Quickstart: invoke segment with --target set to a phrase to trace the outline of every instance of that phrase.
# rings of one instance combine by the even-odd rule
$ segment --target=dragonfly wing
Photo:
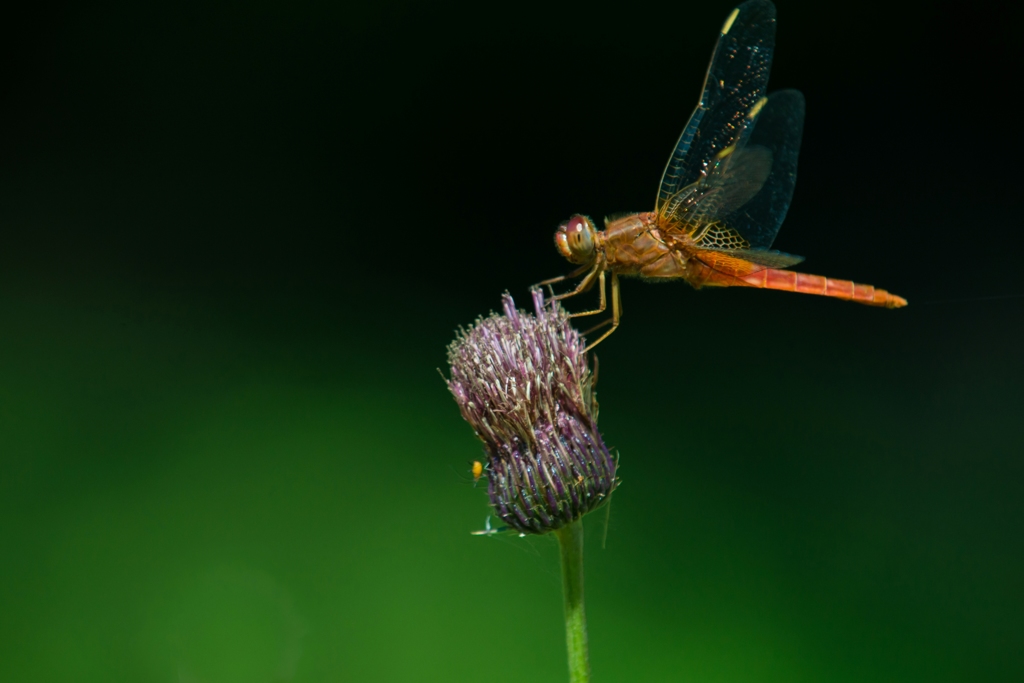
[[[748,115],[750,124],[739,141],[716,155],[709,165],[711,171],[706,177],[684,188],[664,203],[659,218],[660,226],[669,234],[681,232],[690,236],[698,246],[714,249],[769,249],[785,217],[793,195],[804,112],[804,97],[796,90],[783,90],[763,99]]]
[[[664,215],[666,205],[685,188],[707,178],[711,171],[710,166],[721,152],[741,141],[753,121],[747,115],[765,94],[774,48],[776,23],[775,7],[767,0],[750,0],[734,9],[723,26],[711,59],[700,100],[682,133],[664,171],[655,210]]]
[[[777,250],[759,249],[739,249],[729,251],[730,255],[741,258],[765,267],[780,269],[788,268],[804,261],[804,257],[783,252]]]
[[[683,232],[699,242],[705,235],[708,227],[716,223],[718,217],[731,214],[744,205],[760,192],[771,173],[772,165],[772,155],[769,149],[757,145],[737,148],[734,144],[719,154],[711,165],[712,170],[706,179],[699,180],[673,195],[663,206],[659,216],[661,227],[668,232]],[[745,238],[738,236],[735,241],[724,243],[707,243],[710,248],[738,248],[751,246]]]
[[[763,187],[771,172],[773,164],[771,151],[765,147],[754,145],[737,149],[733,147],[728,148],[724,158],[714,164],[715,168],[703,186],[695,194],[697,198],[687,210],[696,216],[719,217],[729,215],[749,202]]]
[[[769,268],[778,269],[787,268],[804,261],[802,257],[774,250],[758,249],[699,249],[694,252],[694,256],[702,262],[717,271],[736,276],[743,276]]]
[[[760,188],[743,203],[724,207],[715,216],[745,238],[752,248],[768,249],[772,245],[790,206],[796,182],[798,157],[802,133],[805,107],[803,95],[797,90],[782,90],[771,94],[756,117],[755,124],[746,141],[747,150],[767,150],[771,158],[770,169]],[[739,169],[754,181],[760,178],[761,169]]]
[[[693,254],[696,258],[715,271],[729,275],[741,277],[762,270],[766,267],[737,256],[733,256],[728,250],[697,250]]]

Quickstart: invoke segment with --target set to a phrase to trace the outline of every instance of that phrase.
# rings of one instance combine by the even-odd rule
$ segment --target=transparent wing
[[[715,218],[729,215],[750,201],[764,186],[771,173],[773,162],[772,151],[765,147],[755,145],[741,148],[730,147],[721,154],[722,158],[712,164],[713,170],[705,181],[699,181],[695,192],[689,195],[692,199],[685,208],[686,212],[694,216]]]
[[[761,249],[700,249],[693,252],[695,257],[713,269],[717,271],[736,276],[743,276],[769,268],[787,268],[803,261],[803,257],[773,250]]]
[[[771,246],[787,213],[794,192],[804,112],[804,97],[796,90],[784,90],[773,94],[758,103],[748,116],[750,123],[740,141],[717,154],[710,164],[708,175],[673,195],[663,206],[658,223],[668,233],[681,232],[690,236],[698,247],[718,250],[741,249],[766,250]]]
[[[759,249],[742,249],[738,250],[731,250],[727,253],[734,257],[740,258],[764,267],[771,268],[787,268],[800,263],[804,261],[804,257],[786,253],[777,250]]]
[[[771,94],[760,107],[755,107],[754,124],[737,145],[743,146],[719,154],[706,181],[699,181],[682,193],[685,197],[676,210],[662,224],[670,231],[682,229],[694,239],[695,256],[715,270],[735,275],[744,275],[767,268],[786,268],[803,261],[801,257],[769,249],[786,215],[794,191],[804,112],[804,99],[798,91],[786,90]]]
[[[774,48],[775,32],[775,7],[767,0],[750,0],[734,9],[723,26],[711,59],[700,100],[682,133],[664,171],[655,210],[664,215],[666,206],[672,202],[679,203],[681,194],[696,183],[707,178],[713,170],[711,166],[721,152],[740,142],[754,121],[747,115],[765,94]]]
[[[767,267],[740,257],[734,256],[729,251],[709,250],[697,250],[693,255],[712,269],[725,274],[741,277],[762,270]]]
[[[771,160],[769,172],[765,175],[760,187],[743,202],[717,207],[710,204],[705,212],[699,203],[693,207],[701,222],[713,216],[739,234],[755,249],[768,249],[772,245],[788,211],[796,184],[797,166],[805,108],[803,95],[797,90],[783,90],[771,94],[759,113],[746,141],[746,151],[766,150]],[[751,186],[762,177],[763,169],[741,169],[738,174],[746,177]],[[734,185],[741,181],[731,180]]]

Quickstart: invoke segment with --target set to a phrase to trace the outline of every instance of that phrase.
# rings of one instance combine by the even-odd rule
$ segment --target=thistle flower
[[[446,381],[464,416],[483,443],[487,458],[488,493],[495,512],[510,527],[522,533],[542,534],[564,527],[604,503],[616,486],[616,462],[606,447],[597,428],[597,405],[593,388],[593,377],[585,353],[585,343],[557,302],[546,305],[541,290],[532,290],[535,316],[516,309],[512,297],[506,293],[503,298],[504,315],[493,314],[460,331],[447,350],[452,379]]]

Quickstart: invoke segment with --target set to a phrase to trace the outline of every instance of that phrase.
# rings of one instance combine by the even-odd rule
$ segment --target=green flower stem
[[[590,683],[590,674],[586,622],[584,604],[583,544],[584,537],[581,518],[555,531],[560,544],[569,670],[570,674],[570,683]]]

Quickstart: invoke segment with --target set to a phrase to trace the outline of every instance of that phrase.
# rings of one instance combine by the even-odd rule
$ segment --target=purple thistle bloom
[[[452,379],[446,381],[465,419],[483,442],[487,457],[488,490],[492,506],[508,526],[522,533],[542,534],[563,527],[606,502],[616,486],[616,460],[611,456],[597,428],[597,406],[593,389],[593,378],[585,353],[585,343],[557,302],[546,307],[541,290],[532,290],[536,316],[517,310],[509,294],[503,296],[504,315],[492,314],[466,330],[462,328],[447,350]]]

